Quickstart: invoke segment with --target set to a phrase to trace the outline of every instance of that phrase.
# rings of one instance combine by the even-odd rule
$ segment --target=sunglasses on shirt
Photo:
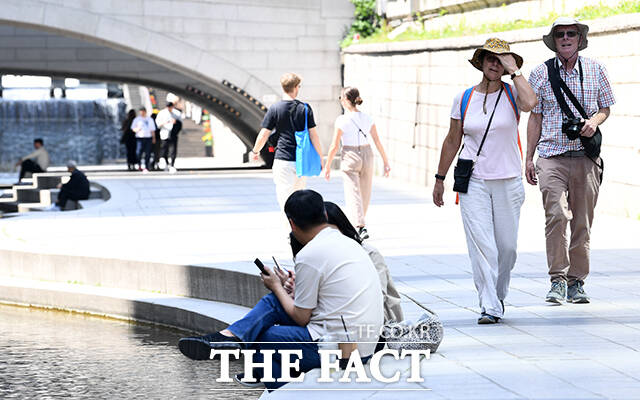
[[[557,31],[554,33],[554,37],[560,39],[565,37],[573,38],[577,36],[578,36],[579,32],[577,31]]]

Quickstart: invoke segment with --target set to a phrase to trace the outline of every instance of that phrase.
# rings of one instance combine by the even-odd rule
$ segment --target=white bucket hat
[[[587,46],[588,43],[587,36],[589,28],[586,24],[582,24],[576,19],[568,17],[558,17],[554,22],[549,33],[543,36],[543,41],[547,47],[553,51],[553,52],[557,52],[553,35],[554,31],[557,26],[567,26],[576,25],[580,33],[581,40],[578,46],[578,51],[584,50]]]

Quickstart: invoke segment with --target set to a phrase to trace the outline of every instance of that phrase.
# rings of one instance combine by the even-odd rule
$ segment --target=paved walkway
[[[385,255],[393,276],[401,291],[409,294],[438,312],[445,324],[445,338],[438,352],[423,364],[424,386],[432,391],[403,393],[403,398],[565,398],[640,398],[640,240],[640,221],[596,215],[592,238],[592,272],[585,287],[592,299],[592,304],[553,306],[543,302],[548,287],[541,203],[537,188],[528,188],[521,223],[518,260],[506,304],[506,316],[501,324],[494,326],[477,326],[477,296],[474,290],[458,208],[454,205],[452,192],[447,193],[447,205],[441,210],[432,205],[429,191],[380,179],[375,182],[372,205],[368,216],[371,241]],[[256,255],[267,261],[273,255],[291,265],[284,220],[277,209],[274,189],[269,173],[253,173],[202,175],[95,178],[112,191],[113,199],[97,207],[66,213],[43,213],[0,220],[0,247],[53,254],[74,254],[187,264],[196,264],[255,271],[251,261]],[[319,179],[311,180],[309,187],[319,191],[328,199],[343,204],[341,180],[337,178],[329,183]],[[380,391],[349,395],[350,398],[389,398],[389,392]],[[402,305],[409,318],[420,316],[420,309],[408,301]]]

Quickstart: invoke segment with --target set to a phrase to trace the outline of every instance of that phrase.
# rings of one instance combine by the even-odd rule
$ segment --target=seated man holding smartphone
[[[374,266],[366,252],[355,242],[327,224],[327,216],[321,195],[311,190],[301,190],[293,193],[286,201],[284,210],[291,226],[293,235],[303,246],[295,258],[295,294],[290,284],[292,280],[288,274],[266,268],[267,274],[262,273],[261,277],[265,285],[273,293],[264,296],[247,315],[224,330],[205,336],[184,338],[179,341],[179,348],[184,355],[195,360],[209,359],[211,349],[232,349],[243,348],[261,350],[301,349],[303,353],[300,363],[300,372],[305,372],[320,366],[318,347],[314,342],[327,334],[341,334],[347,329],[353,333],[361,357],[366,358],[373,354],[383,321],[383,300],[379,280]],[[278,379],[280,372],[280,360],[277,352],[273,357],[273,377]],[[276,389],[285,383],[265,383],[267,389]],[[260,376],[260,372],[256,370],[255,376]]]

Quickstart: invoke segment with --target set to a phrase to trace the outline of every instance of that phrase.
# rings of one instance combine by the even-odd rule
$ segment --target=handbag
[[[304,129],[300,131],[295,131],[296,147],[296,173],[298,177],[305,176],[318,176],[322,170],[321,159],[311,141],[308,128],[308,108],[307,104],[304,104],[305,110],[305,122]],[[290,113],[291,123],[292,127],[295,129],[294,123]]]
[[[410,350],[430,350],[431,353],[435,353],[442,341],[444,332],[443,325],[436,312],[421,304],[411,297],[405,294],[402,294],[425,311],[416,321],[391,322],[384,325],[382,331],[382,337],[390,349],[399,350],[403,349]]]
[[[453,191],[460,193],[468,193],[468,187],[475,163],[475,161],[458,157],[458,161],[454,169],[454,182]],[[504,88],[501,84],[501,88],[486,128],[480,145],[476,154],[476,160],[479,156],[487,136],[491,123]],[[460,155],[462,150],[461,148]]]

